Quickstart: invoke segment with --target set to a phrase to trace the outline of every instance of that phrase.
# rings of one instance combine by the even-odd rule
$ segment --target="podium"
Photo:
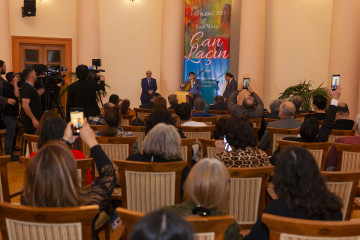
[[[180,104],[181,103],[189,103],[189,92],[181,91],[175,91],[174,94],[176,94],[178,99],[178,103]]]

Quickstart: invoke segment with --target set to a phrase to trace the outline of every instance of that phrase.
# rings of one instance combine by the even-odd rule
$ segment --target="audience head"
[[[249,146],[250,147],[255,147],[257,144],[256,138],[255,138],[253,129],[251,121],[248,118],[244,117],[231,117],[227,122],[225,128],[225,136],[228,142],[232,148],[239,149],[243,149]]]
[[[152,102],[154,102],[157,97],[162,96],[160,94],[156,92],[152,92],[149,97],[149,100]]]
[[[12,82],[15,76],[15,73],[13,72],[9,72],[6,74],[6,78],[9,83],[13,83]]]
[[[280,118],[286,118],[293,117],[295,115],[296,111],[295,105],[291,102],[282,102],[280,106],[279,113]]]
[[[180,103],[182,104],[178,104],[175,109],[176,114],[178,115],[181,121],[189,121],[191,118],[191,109],[192,109],[190,104],[188,103]]]
[[[25,81],[31,81],[36,80],[36,74],[34,70],[32,69],[25,69],[22,73],[22,75]]]
[[[200,98],[197,98],[194,102],[194,108],[196,112],[205,112],[206,108],[206,104],[204,99]]]
[[[233,117],[243,117],[244,115],[244,114],[242,106],[238,105],[239,104],[236,104],[232,105],[229,109],[230,115]]]
[[[87,79],[89,74],[89,70],[88,66],[84,65],[78,65],[76,68],[76,75],[79,80]]]
[[[147,70],[146,73],[147,78],[151,78],[152,74],[151,70]]]
[[[165,110],[167,109],[167,105],[165,104],[167,104],[166,99],[160,96],[156,98],[154,102],[153,108],[154,110],[161,109],[165,109]]]
[[[104,114],[104,119],[107,125],[107,127],[103,129],[100,133],[100,136],[109,137],[113,137],[117,136],[117,127],[119,127],[120,119],[120,114],[118,109],[114,107],[110,107],[110,108],[105,109]]]
[[[189,72],[189,78],[195,78],[195,73],[193,72]]]
[[[277,112],[278,112],[281,104],[282,103],[281,100],[277,99],[276,99],[272,101],[269,106],[270,108],[270,110],[272,113]]]
[[[60,118],[58,114],[55,111],[51,110],[46,110],[42,116],[39,122],[39,126],[36,131],[35,134],[36,135],[40,135],[40,132],[43,127],[43,126],[45,122],[46,121],[52,119],[56,119]]]
[[[349,119],[349,109],[347,104],[342,102],[339,102],[338,104],[338,108],[336,116],[336,119]]]
[[[255,108],[255,101],[253,97],[249,96],[243,100],[242,105],[245,110],[254,110]]]
[[[295,106],[297,110],[300,109],[300,108],[302,105],[303,100],[301,96],[297,95],[296,95],[292,97],[291,101]]]
[[[65,129],[67,125],[66,121],[62,119],[57,116],[58,117],[52,118],[47,119],[49,120],[44,121],[40,131],[40,135],[38,145],[39,149],[40,148],[49,141],[52,140],[60,140],[63,138]]]
[[[43,64],[36,64],[33,68],[37,76],[44,75],[45,75],[45,74],[48,70],[47,66]]]
[[[333,213],[341,210],[341,201],[333,193],[329,192],[321,175],[318,167],[312,154],[305,149],[300,147],[292,146],[281,151],[275,166],[274,181],[274,189],[279,198],[284,200],[290,209],[297,207],[305,210],[309,219],[331,220]]]
[[[319,127],[318,120],[315,118],[307,118],[302,124],[300,128],[300,135],[302,139],[306,142],[314,142],[319,133]]]
[[[173,125],[168,125],[163,123],[159,123],[149,131],[144,140],[143,145],[143,153],[149,155],[161,156],[166,159],[174,159],[179,158],[181,153],[180,150],[180,145],[181,141],[180,136],[176,129]]]
[[[120,106],[120,114],[123,114],[124,115],[129,113],[130,109],[130,103],[129,99],[125,99],[121,101]]]
[[[317,110],[325,110],[325,109],[327,105],[327,98],[322,95],[317,95],[313,97],[313,103],[315,112]]]
[[[228,211],[229,203],[230,186],[229,177],[228,171],[224,164],[217,159],[213,158],[204,158],[194,165],[186,179],[184,186],[184,198],[198,206],[208,209],[216,209],[225,213]]]
[[[217,140],[223,140],[224,138],[225,132],[225,128],[227,123],[230,118],[231,117],[225,116],[223,116],[216,121],[216,125],[214,133],[214,139]]]
[[[145,134],[146,134],[155,126],[159,123],[163,123],[175,126],[175,122],[174,119],[170,113],[165,109],[156,109],[158,110],[153,110],[146,121],[146,127]]]
[[[26,169],[24,180],[23,194],[26,205],[41,207],[70,207],[74,206],[87,205],[89,202],[83,197],[85,192],[81,190],[77,182],[77,166],[73,154],[67,145],[61,141],[50,141],[42,146],[36,154],[30,161]]]
[[[112,94],[109,98],[109,102],[115,105],[116,106],[117,106],[120,100],[119,96],[116,94]]]
[[[105,103],[102,108],[101,110],[101,114],[103,115],[105,110],[109,108],[114,108],[115,106],[113,103],[109,102],[107,103]]]
[[[0,60],[0,67],[1,71],[0,69],[0,75],[7,73],[6,72],[6,65],[4,61],[2,60]]]
[[[219,102],[224,102],[224,97],[219,95],[217,96],[215,96],[214,99],[214,104],[221,103]]]
[[[152,212],[148,214],[139,221],[134,227],[130,235],[129,239],[132,240],[188,240],[193,240],[193,233],[191,228],[187,222],[183,219],[179,215],[172,211],[162,210],[157,210],[159,211]]]
[[[355,135],[360,136],[360,114],[358,114],[355,119],[354,122],[354,128],[353,128],[355,132]]]
[[[170,106],[177,105],[178,103],[178,99],[176,94],[170,94],[168,97],[168,101],[170,105]]]

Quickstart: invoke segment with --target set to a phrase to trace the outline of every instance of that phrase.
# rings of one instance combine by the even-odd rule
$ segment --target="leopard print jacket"
[[[223,162],[226,167],[238,167],[243,168],[258,167],[271,166],[271,164],[268,157],[266,153],[260,149],[249,147],[244,148],[246,149],[236,149],[228,152],[226,151],[219,153],[217,153],[217,158],[221,160]]]

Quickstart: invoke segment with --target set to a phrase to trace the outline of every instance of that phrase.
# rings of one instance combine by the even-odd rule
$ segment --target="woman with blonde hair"
[[[212,158],[206,158],[199,161],[191,170],[185,182],[184,189],[184,202],[178,205],[165,207],[164,209],[171,210],[176,212],[183,216],[197,215],[204,216],[216,216],[228,214],[230,201],[230,183],[228,171],[224,165],[218,159]],[[225,240],[236,239],[241,239],[240,230],[237,223],[235,221],[227,230],[225,236]]]

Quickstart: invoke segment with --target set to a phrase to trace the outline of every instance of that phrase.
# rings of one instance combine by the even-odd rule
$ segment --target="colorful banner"
[[[221,87],[225,80],[224,74],[229,71],[230,41],[231,11],[231,0],[185,0],[185,35],[184,58],[183,82],[187,81],[189,72],[194,72],[196,75],[205,69],[197,78],[201,80],[202,85],[201,90],[202,98],[209,104],[213,103],[214,96],[219,95]]]

